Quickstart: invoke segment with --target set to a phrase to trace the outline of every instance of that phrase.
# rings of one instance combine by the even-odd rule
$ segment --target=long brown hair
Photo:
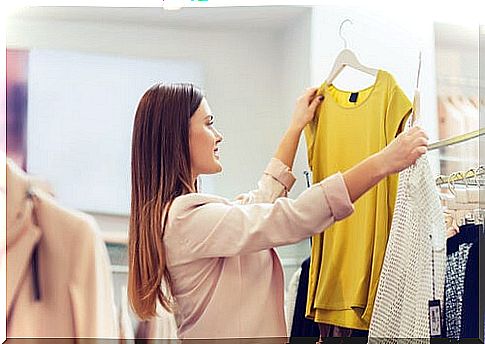
[[[129,229],[129,258],[128,295],[132,309],[142,319],[148,319],[156,315],[156,304],[158,300],[166,310],[173,311],[173,301],[171,297],[170,276],[166,268],[163,239],[166,216],[171,203],[177,196],[196,191],[197,186],[193,184],[191,170],[189,146],[189,120],[199,106],[203,98],[202,92],[192,84],[157,84],[148,89],[139,102],[134,121],[132,140],[131,183],[131,211]]]

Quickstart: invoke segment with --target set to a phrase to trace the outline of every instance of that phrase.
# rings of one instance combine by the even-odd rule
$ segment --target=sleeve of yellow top
[[[395,84],[390,100],[386,117],[386,131],[387,145],[403,130],[412,110],[412,104],[399,86]],[[397,195],[398,179],[398,174],[389,176],[388,181],[389,185],[388,200],[390,216],[389,217],[389,229],[391,224],[392,216]]]
[[[396,84],[394,88],[393,88],[388,106],[386,117],[386,125],[385,129],[386,133],[386,143],[389,144],[402,130],[411,112],[412,107],[412,103],[407,97],[399,86]]]
[[[315,134],[316,129],[315,120],[306,125],[304,129],[304,133],[307,147],[307,152],[308,164],[310,168],[310,170],[313,170],[312,162],[313,160],[313,150],[314,146]]]
[[[304,132],[307,148],[308,165],[313,172],[313,154],[314,146],[316,135],[316,131],[319,117],[321,109],[322,103],[316,108],[314,119],[309,123],[308,123],[304,129]],[[318,95],[322,94],[321,88],[317,94]]]

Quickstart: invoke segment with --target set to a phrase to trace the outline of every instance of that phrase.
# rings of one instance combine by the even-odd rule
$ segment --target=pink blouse
[[[284,313],[284,279],[282,265],[274,247],[295,243],[322,231],[333,223],[350,215],[354,209],[342,176],[338,173],[308,188],[295,199],[284,197],[295,181],[293,174],[280,160],[272,159],[259,182],[256,190],[240,196],[234,201],[208,194],[194,193],[180,196],[175,199],[169,212],[164,238],[167,264],[172,280],[172,289],[177,305],[175,314],[179,338],[206,338],[287,337]]]

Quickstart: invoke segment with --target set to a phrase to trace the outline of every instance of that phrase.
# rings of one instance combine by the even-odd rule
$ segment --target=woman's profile
[[[302,129],[313,119],[317,106],[324,100],[316,95],[317,88],[309,88],[297,101],[291,121],[274,155],[263,172],[257,188],[232,200],[198,192],[197,179],[198,175],[219,173],[223,168],[219,156],[219,145],[223,138],[214,126],[214,118],[207,101],[200,90],[192,84],[158,84],[148,89],[139,102],[134,122],[132,145],[132,192],[129,237],[129,272],[128,293],[132,308],[142,320],[156,315],[157,302],[175,314],[180,338],[287,337],[284,315],[284,287],[283,268],[274,247],[295,243],[322,231],[353,212],[353,202],[388,175],[399,172],[414,163],[427,149],[427,136],[420,128],[413,128],[401,134],[385,148],[343,173],[337,173],[313,185],[294,199],[285,197],[296,179],[291,171]]]

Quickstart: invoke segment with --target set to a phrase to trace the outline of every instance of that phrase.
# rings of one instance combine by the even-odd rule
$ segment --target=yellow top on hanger
[[[368,329],[387,243],[397,191],[397,174],[383,180],[355,202],[355,212],[345,220],[336,223],[324,232],[313,237],[306,316],[312,318],[317,322],[364,330]],[[325,97],[317,112],[313,121],[305,129],[309,164],[313,174],[313,182],[317,182],[339,171],[345,171],[386,146],[401,131],[410,112],[412,104],[397,84],[392,75],[379,69],[374,85],[356,92],[339,90],[332,85],[323,84],[317,92]]]

